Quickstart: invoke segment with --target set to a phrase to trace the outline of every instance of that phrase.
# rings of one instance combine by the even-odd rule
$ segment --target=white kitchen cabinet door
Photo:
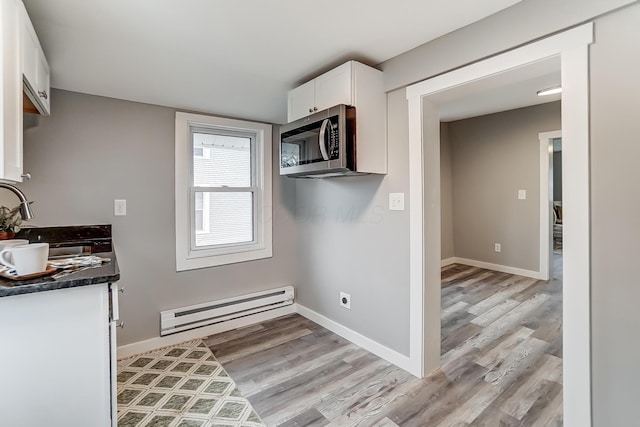
[[[22,63],[22,71],[25,83],[35,90],[38,75],[39,49],[39,41],[25,9],[24,5],[21,5],[21,15],[20,28],[22,47],[22,53],[21,57]]]
[[[38,59],[38,68],[37,91],[39,102],[42,108],[38,110],[44,115],[50,115],[50,68],[42,50],[40,48]]]
[[[16,427],[47,426],[82,427],[111,427],[111,378],[109,322],[109,299],[108,284],[103,284],[56,290],[0,298],[0,341],[2,345],[0,356],[0,425]]]
[[[292,90],[288,94],[288,121],[290,122],[309,115],[313,113],[313,108],[315,105],[315,82],[312,80]]]
[[[18,0],[0,0],[0,180],[4,180],[16,182],[22,181],[22,170],[23,164],[22,159],[23,120],[22,111],[22,78],[21,71],[20,8],[23,4]]]
[[[353,105],[352,86],[352,62],[350,61],[325,73],[315,79],[315,107],[320,111],[340,104]]]
[[[110,285],[109,293],[111,300],[111,309],[109,326],[110,344],[110,352],[109,356],[110,360],[110,376],[111,382],[109,391],[111,396],[111,427],[117,427],[117,406],[116,402],[117,390],[117,328],[123,326],[123,324],[120,320],[119,309],[119,294],[125,290],[116,283]]]
[[[42,115],[50,115],[50,75],[49,66],[34,28],[27,13],[26,8],[22,4],[21,11],[21,37],[22,49],[21,59],[24,88],[26,94],[37,109]]]
[[[352,62],[350,61],[325,73],[318,77],[302,85],[291,90],[288,95],[288,123],[317,112],[340,104],[353,105],[352,66]]]

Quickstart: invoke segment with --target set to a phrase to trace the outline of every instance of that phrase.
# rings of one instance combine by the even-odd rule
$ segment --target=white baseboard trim
[[[507,266],[480,261],[456,257],[447,259],[455,261],[453,263],[466,265],[501,272],[528,277],[540,280],[545,280],[542,276],[539,271],[535,271],[523,269]]]
[[[156,337],[149,339],[124,345],[118,347],[116,356],[120,359],[147,352],[160,348],[177,344],[199,338],[203,338],[208,336],[258,323],[296,312],[296,303],[288,306],[283,307],[216,324],[173,334],[161,337]]]
[[[297,313],[320,325],[366,350],[411,373],[415,374],[411,369],[411,362],[409,357],[395,351],[336,322],[314,311],[303,306],[298,303],[296,306]]]
[[[457,259],[456,257],[452,257],[445,259],[441,260],[441,267],[445,267],[449,265],[455,264]]]

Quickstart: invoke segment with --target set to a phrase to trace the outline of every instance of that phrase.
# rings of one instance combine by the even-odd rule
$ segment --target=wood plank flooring
[[[556,258],[556,279],[546,282],[460,265],[452,265],[442,269],[442,368],[429,377],[418,379],[398,368],[299,315],[292,315],[209,337],[205,342],[268,426],[371,426],[379,427],[408,426],[562,426],[562,283]]]

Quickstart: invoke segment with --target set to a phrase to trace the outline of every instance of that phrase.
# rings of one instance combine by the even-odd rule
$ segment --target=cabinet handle
[[[48,100],[48,95],[46,91],[38,91],[38,95],[46,100],[47,98]]]
[[[313,112],[313,108],[309,108],[309,113],[312,113]]]
[[[31,174],[29,173],[24,173],[26,174],[22,174],[21,177],[27,180],[30,180],[31,178]]]
[[[123,321],[119,321],[121,322],[116,323],[116,327],[120,328],[124,328],[124,323]]]
[[[315,107],[313,109],[314,113],[316,111],[318,111],[318,109],[319,108]]]

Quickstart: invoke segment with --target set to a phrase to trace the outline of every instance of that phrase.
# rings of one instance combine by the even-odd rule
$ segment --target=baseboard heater
[[[291,285],[283,288],[274,289],[225,299],[161,312],[161,336],[215,324],[286,306],[292,304],[294,300],[294,289]]]

